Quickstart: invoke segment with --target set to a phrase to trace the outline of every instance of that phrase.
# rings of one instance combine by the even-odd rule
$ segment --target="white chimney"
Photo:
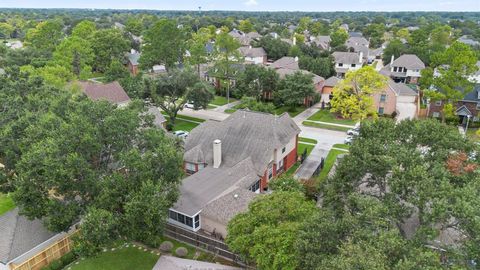
[[[392,53],[390,65],[392,65],[394,61],[394,56]]]
[[[275,31],[274,33],[274,39],[277,39],[278,37],[278,35]]]
[[[295,47],[296,44],[296,40],[297,42],[296,37],[295,35],[293,38],[293,44]]]
[[[294,60],[296,61],[294,62],[298,62],[299,59],[298,56],[295,56]]]
[[[132,48],[131,50],[131,54],[135,54],[136,52],[136,50]]]
[[[213,168],[219,168],[221,164],[221,153],[222,155],[221,146],[221,140],[217,139],[213,141]]]
[[[363,61],[363,52],[360,52],[359,55],[359,63],[362,63]]]

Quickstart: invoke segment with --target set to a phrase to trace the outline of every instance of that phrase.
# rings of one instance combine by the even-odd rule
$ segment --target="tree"
[[[309,71],[322,77],[327,78],[331,77],[334,73],[335,72],[334,67],[334,61],[330,58],[332,57],[327,57],[315,58],[306,56],[302,56],[299,60],[299,65],[301,69],[304,69]]]
[[[250,20],[248,19],[244,19],[246,20],[241,20],[239,26],[239,30],[240,30],[245,33],[248,33],[254,31],[254,27]]]
[[[144,37],[144,45],[142,55],[140,59],[141,66],[142,65],[149,68],[155,65],[166,65],[167,70],[173,67],[175,63],[181,61],[182,58],[185,52],[185,41],[183,29],[177,27],[176,21],[165,19],[161,19],[152,26],[146,33]]]
[[[128,77],[130,75],[128,70],[126,68],[121,62],[117,60],[113,60],[105,73],[105,78],[106,78],[108,82],[114,81]]]
[[[304,193],[305,191],[305,187],[296,179],[293,176],[289,175],[283,175],[273,180],[269,185],[270,188],[275,191],[296,192]]]
[[[468,45],[459,42],[455,42],[443,52],[435,53],[432,57],[432,63],[439,75],[434,77],[434,72],[428,69],[422,72],[422,83],[425,88],[427,83],[431,82],[433,87],[437,91],[436,93],[426,92],[427,95],[436,100],[442,100],[446,103],[452,103],[462,99],[465,95],[473,90],[474,85],[468,78],[478,70],[476,64],[477,60],[474,53]],[[442,114],[442,120],[445,120],[444,114]]]
[[[64,39],[58,46],[55,50],[53,57],[53,61],[54,65],[62,66],[70,70],[77,78],[86,79],[90,75],[91,71],[91,67],[94,57],[90,42],[89,41],[76,36],[71,36],[71,37]]]
[[[276,92],[279,81],[279,77],[275,70],[256,65],[246,65],[245,70],[240,73],[236,81],[236,91],[238,96],[246,96],[253,97],[259,101],[262,97],[267,97],[272,96],[273,93]]]
[[[5,40],[9,38],[13,32],[15,30],[13,26],[7,23],[3,22],[1,22],[0,25],[0,36],[2,36]]]
[[[348,38],[348,33],[343,29],[338,29],[335,31],[330,35],[331,39],[330,45],[331,47],[335,47],[339,46],[344,45]]]
[[[57,65],[48,65],[39,68],[35,68],[31,65],[21,66],[20,70],[21,72],[35,76],[41,77],[44,80],[45,84],[60,88],[64,87],[68,82],[74,80],[75,76],[68,67]]]
[[[369,24],[363,31],[363,35],[364,33],[365,37],[370,38],[370,47],[372,48],[376,48],[380,47],[383,42],[383,38],[385,31],[385,25],[383,24]]]
[[[410,37],[410,33],[408,29],[409,28],[402,28],[398,30],[395,34],[397,38],[402,38],[406,40],[408,40]]]
[[[209,90],[207,85],[199,82],[198,76],[190,70],[186,69],[184,70],[173,70],[151,83],[150,95],[151,95],[155,104],[168,114],[171,125],[174,125],[178,112],[183,109],[185,104],[188,102],[194,102],[195,109],[206,108],[213,97]]]
[[[315,93],[315,89],[313,83],[313,75],[309,73],[305,73],[298,71],[291,75],[288,75],[281,81],[279,86],[278,95],[282,102],[289,107],[294,108],[298,106],[304,102],[305,98],[312,97]]]
[[[133,17],[129,17],[126,22],[125,25],[125,31],[126,31],[136,36],[140,36],[143,30],[143,26],[142,21],[137,18]]]
[[[276,60],[288,55],[290,49],[290,45],[280,39],[276,39],[268,35],[261,38],[260,41],[255,44],[256,47],[260,47],[264,48],[269,58],[269,59]]]
[[[207,28],[202,28],[197,32],[192,34],[192,38],[188,42],[188,49],[190,53],[190,57],[186,60],[191,64],[196,66],[197,72],[200,77],[200,68],[201,64],[207,63],[209,59],[209,55],[206,49],[206,44],[209,42],[211,34],[209,32]]]
[[[382,59],[383,59],[383,63],[390,63],[392,55],[393,56],[395,57],[395,59],[407,52],[407,46],[404,44],[398,39],[394,39],[389,42],[384,51]]]
[[[93,22],[86,20],[79,22],[74,28],[73,28],[71,37],[72,36],[74,36],[83,39],[87,40],[91,40],[97,29],[96,28],[96,24]]]
[[[102,72],[106,71],[113,59],[114,60],[123,61],[125,53],[128,51],[129,47],[128,41],[125,39],[120,30],[114,29],[103,29],[96,32],[95,33],[92,39],[91,45],[95,56],[95,60],[93,66],[94,70]]]
[[[370,116],[376,117],[377,113],[374,107],[374,103],[372,95],[383,90],[387,87],[387,78],[375,71],[373,67],[369,66],[365,66],[358,70],[349,72],[346,74],[346,78],[339,83],[333,90],[334,94],[331,104],[332,108],[330,111],[340,113],[345,118],[350,118],[356,120],[362,120]]]
[[[307,201],[302,193],[296,192],[277,191],[271,194],[263,196],[252,202],[249,206],[247,212],[236,215],[228,224],[228,234],[226,239],[226,243],[232,251],[240,255],[248,262],[255,262],[257,267],[261,269],[296,269],[298,264],[297,260],[293,251],[298,230],[302,222],[315,212],[315,204],[311,201]]]
[[[58,20],[49,20],[38,23],[35,28],[28,30],[25,40],[27,46],[31,46],[40,50],[53,51],[56,46],[60,43],[63,35],[62,30],[62,23]]]
[[[322,251],[319,243],[308,255],[308,260],[355,264],[374,263],[383,263],[385,269],[438,269],[439,254],[428,245],[433,245],[444,250],[442,253],[449,257],[449,267],[464,267],[468,260],[478,260],[479,255],[478,218],[480,212],[473,206],[478,204],[479,166],[480,159],[469,154],[479,150],[474,143],[462,137],[454,127],[450,127],[435,120],[407,120],[397,123],[391,119],[378,119],[380,120],[362,122],[360,134],[351,146],[350,151],[339,164],[334,176],[327,179],[321,187],[323,195],[323,209],[330,209],[332,213],[324,225],[310,224],[301,238],[307,240],[302,249],[307,247],[308,243],[314,244],[311,240],[320,233],[318,229],[329,224],[340,227],[332,232],[324,231],[334,239],[340,239],[340,243],[325,245],[328,249]],[[444,229],[462,233],[460,238],[452,237],[453,245],[437,238]],[[380,257],[364,262],[358,261],[366,248]],[[333,256],[315,259],[313,253]],[[309,232],[316,231],[316,235],[307,236]]]

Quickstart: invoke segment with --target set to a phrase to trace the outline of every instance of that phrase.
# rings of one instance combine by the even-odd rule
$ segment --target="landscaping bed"
[[[319,111],[308,118],[307,120],[316,121],[326,122],[331,123],[347,125],[355,125],[357,121],[351,119],[347,119],[339,117],[334,113],[332,113],[328,110],[319,110]]]
[[[476,133],[479,128],[469,128],[466,132],[467,137],[468,137],[473,140],[476,141],[480,141],[480,135],[479,137]]]

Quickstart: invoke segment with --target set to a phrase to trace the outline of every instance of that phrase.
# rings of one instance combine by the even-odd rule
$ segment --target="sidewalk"
[[[217,106],[212,104],[209,105],[216,106],[216,108],[210,110],[214,111],[224,113],[226,109],[230,109],[237,105],[241,103],[241,101],[239,100],[234,102],[232,102],[221,106]]]
[[[347,125],[334,123],[318,121],[310,120],[304,120],[304,122],[309,122],[321,124],[335,126],[349,128],[353,128],[356,126],[352,125]]]
[[[327,155],[329,151],[324,149],[322,149],[320,145],[316,145],[311,152],[300,166],[295,175],[293,176],[297,179],[302,180],[306,180],[310,179],[313,175],[315,171],[320,164],[322,158],[326,158]]]

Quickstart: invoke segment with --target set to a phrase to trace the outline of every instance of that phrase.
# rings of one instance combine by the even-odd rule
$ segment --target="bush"
[[[71,263],[76,260],[76,257],[74,253],[70,252],[68,253],[67,253],[59,259],[52,262],[46,267],[42,268],[42,270],[60,270],[64,268]]]
[[[184,247],[180,247],[176,249],[175,253],[178,257],[182,257],[182,258],[187,256],[188,252],[188,250]]]
[[[169,252],[171,251],[173,247],[173,243],[169,241],[166,241],[162,242],[160,246],[160,250],[165,252]]]

